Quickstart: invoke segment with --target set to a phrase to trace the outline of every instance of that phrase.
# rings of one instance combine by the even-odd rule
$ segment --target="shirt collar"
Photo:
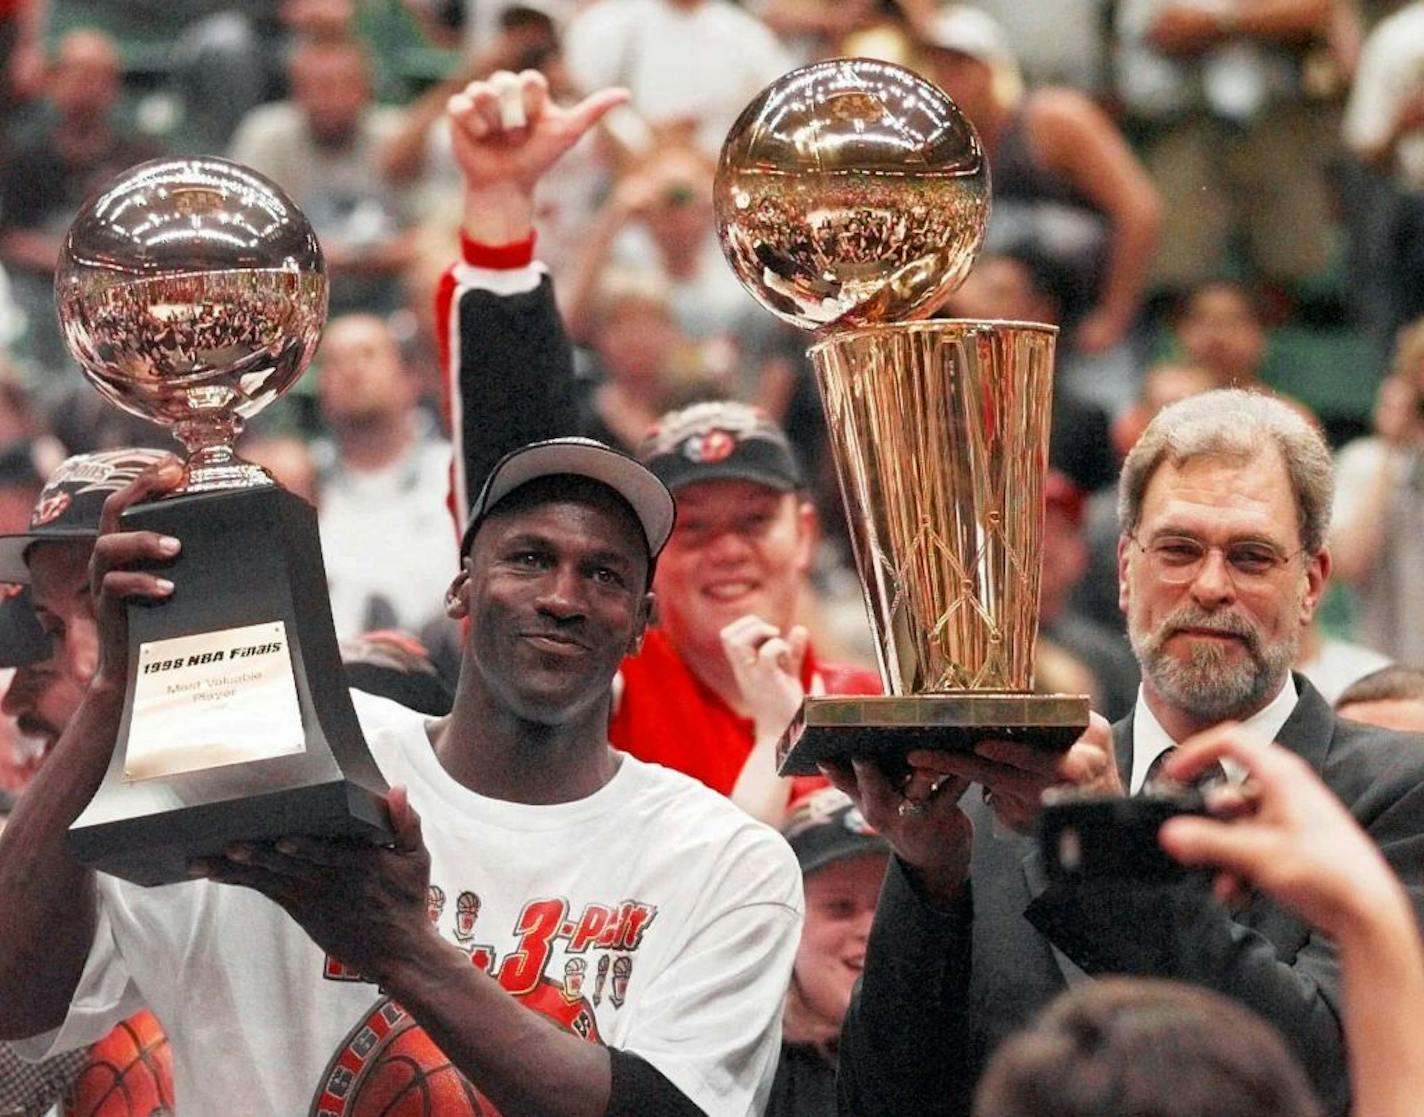
[[[1177,745],[1153,714],[1140,687],[1133,715],[1133,753],[1129,794],[1138,794],[1146,781],[1147,772],[1158,756]],[[1293,677],[1288,673],[1274,700],[1242,723],[1242,728],[1253,738],[1265,743],[1274,741],[1296,705],[1299,697]],[[1223,766],[1234,783],[1243,775],[1238,765],[1223,760]]]

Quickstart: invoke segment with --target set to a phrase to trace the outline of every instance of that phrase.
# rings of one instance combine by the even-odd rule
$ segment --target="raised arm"
[[[449,99],[453,152],[465,179],[461,258],[444,277],[437,292],[437,318],[446,398],[453,438],[457,441],[452,502],[458,524],[491,466],[507,451],[532,441],[576,433],[572,351],[557,310],[550,281],[533,256],[534,192],[543,177],[609,110],[627,100],[623,90],[604,90],[569,108],[552,103],[542,74],[529,70],[517,75],[502,72],[470,85]]]
[[[1339,951],[1345,1035],[1353,1084],[1354,1112],[1372,1117],[1405,1117],[1416,1112],[1424,1089],[1424,956],[1410,899],[1378,847],[1301,759],[1277,746],[1262,748],[1245,741],[1234,728],[1216,729],[1186,744],[1171,763],[1172,774],[1185,778],[1226,757],[1250,772],[1250,795],[1236,798],[1235,809],[1246,812],[1234,822],[1181,818],[1164,825],[1160,841],[1169,852],[1187,864],[1213,866],[1224,872],[1224,891],[1244,883],[1263,889],[1329,935]]]
[[[1029,102],[1030,139],[1048,166],[1058,172],[1107,216],[1112,231],[1102,288],[1095,305],[1078,328],[1075,341],[1084,351],[1097,352],[1114,346],[1128,333],[1138,309],[1157,245],[1162,219],[1161,198],[1147,173],[1110,119],[1090,99],[1070,89],[1047,89],[1033,95]]]

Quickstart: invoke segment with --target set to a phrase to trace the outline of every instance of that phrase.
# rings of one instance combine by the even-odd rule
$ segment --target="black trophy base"
[[[907,753],[921,749],[971,751],[981,740],[1002,739],[1022,741],[1051,752],[1065,752],[1088,726],[1089,700],[1086,696],[1008,692],[959,692],[896,697],[829,696],[807,698],[778,746],[778,769],[781,776],[818,775],[821,761],[872,758],[892,778],[908,773]]]
[[[171,883],[191,877],[189,866],[196,859],[211,856],[238,842],[269,842],[295,834],[360,840],[379,845],[392,839],[383,796],[343,779],[329,784],[267,793],[239,799],[181,807],[162,813],[90,826],[75,825],[70,832],[71,852],[80,863],[145,886]]]
[[[383,798],[388,788],[370,754],[350,700],[333,626],[314,509],[276,485],[179,495],[127,509],[122,528],[158,532],[179,538],[182,552],[161,570],[176,588],[162,603],[130,603],[128,689],[112,760],[97,794],[70,830],[71,847],[78,862],[146,886],[187,880],[191,860],[218,855],[234,843],[307,834],[381,844],[392,839]],[[222,720],[209,717],[208,706],[189,696],[207,690],[206,698],[226,702]],[[144,670],[144,701],[135,703],[140,671]]]

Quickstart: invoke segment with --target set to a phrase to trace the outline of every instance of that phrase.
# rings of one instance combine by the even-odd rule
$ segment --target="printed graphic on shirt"
[[[383,997],[348,1035],[339,1051],[323,1072],[309,1117],[497,1117],[499,1111],[470,1083],[419,1025],[394,1001]],[[601,1042],[592,1009],[581,997],[571,1001],[564,986],[543,980],[533,991],[520,997],[521,1003],[553,1020],[561,1029],[593,1042]]]
[[[575,912],[565,897],[547,897],[526,902],[506,937],[489,927],[476,943],[482,903],[476,891],[457,891],[447,932],[470,957],[471,964],[490,975],[528,1008],[546,1015],[563,1029],[592,1042],[601,1042],[595,1010],[605,997],[614,1012],[626,1004],[635,955],[656,918],[657,906],[633,900],[585,904]],[[403,1008],[389,998],[381,998],[349,1034],[321,1077],[309,1117],[417,1117],[428,1114],[455,1117],[498,1117],[498,1110],[467,1080]],[[447,910],[447,891],[431,884],[427,899],[428,916],[439,927]],[[333,981],[363,981],[359,972],[328,955],[322,976]],[[514,947],[501,955],[490,939],[512,940]],[[591,1003],[586,988],[591,971],[594,976]]]

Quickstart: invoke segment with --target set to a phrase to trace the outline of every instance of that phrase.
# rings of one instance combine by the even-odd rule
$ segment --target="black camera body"
[[[1167,882],[1185,877],[1190,871],[1171,858],[1158,843],[1158,830],[1168,819],[1185,814],[1207,814],[1203,793],[1192,787],[1159,784],[1134,797],[1108,796],[1092,792],[1062,791],[1047,799],[1038,819],[1038,841],[1050,880],[1064,882],[1094,879],[1113,879],[1150,882]]]

